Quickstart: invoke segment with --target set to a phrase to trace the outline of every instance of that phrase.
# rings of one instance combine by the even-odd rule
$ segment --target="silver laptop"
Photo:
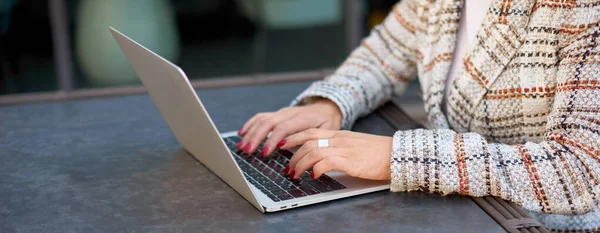
[[[180,144],[190,153],[258,209],[262,212],[273,212],[367,193],[382,190],[389,189],[389,181],[375,181],[359,179],[348,176],[341,172],[333,171],[326,174],[317,179],[311,179],[308,171],[299,180],[293,180],[284,175],[283,171],[293,153],[289,151],[276,150],[270,158],[262,158],[254,154],[245,154],[234,147],[241,138],[234,132],[219,133],[205,108],[196,94],[184,72],[177,66],[161,57],[111,27],[111,32],[149,93]]]

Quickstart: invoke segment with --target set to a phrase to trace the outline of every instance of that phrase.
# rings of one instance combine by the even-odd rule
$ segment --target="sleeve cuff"
[[[455,133],[451,130],[431,130],[417,129],[415,130],[397,131],[393,137],[393,144],[391,160],[391,185],[390,190],[395,192],[402,191],[409,191],[418,190],[428,192],[435,192],[444,195],[454,193],[458,186],[457,180],[455,168],[452,164],[455,160],[455,152],[453,148],[452,140],[447,140],[448,138],[452,139]]]
[[[353,92],[342,86],[339,86],[326,81],[317,81],[297,97],[290,105],[294,106],[310,104],[316,97],[325,98],[330,100],[338,106],[342,115],[341,129],[348,130],[352,128],[352,126],[358,117],[358,107]]]
[[[418,189],[414,185],[412,186],[408,184],[413,182],[408,181],[413,177],[414,169],[408,164],[409,158],[412,162],[412,159],[408,155],[413,153],[407,149],[412,147],[411,142],[414,141],[407,137],[409,136],[409,132],[405,131],[398,131],[394,134],[393,139],[391,161],[391,181],[390,190],[394,192],[403,191],[409,191]]]

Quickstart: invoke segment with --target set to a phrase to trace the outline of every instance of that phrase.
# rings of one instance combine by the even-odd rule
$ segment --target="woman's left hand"
[[[300,178],[306,170],[313,168],[311,175],[312,178],[318,178],[323,174],[332,170],[342,171],[351,176],[367,179],[378,180],[390,180],[391,175],[390,164],[392,149],[392,137],[381,136],[345,131],[317,129],[310,129],[292,135],[286,138],[285,144],[279,148],[284,149],[289,149],[301,145],[299,149],[292,157],[286,169],[287,173],[294,179]],[[317,144],[318,139],[323,139],[327,138],[329,142],[329,146],[319,148]]]

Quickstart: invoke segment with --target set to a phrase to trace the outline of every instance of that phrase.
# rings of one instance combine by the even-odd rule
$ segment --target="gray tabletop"
[[[262,214],[180,147],[148,95],[131,96],[63,102],[0,107],[0,233],[23,232],[337,232],[503,232],[502,228],[469,198],[457,196],[440,196],[418,192],[404,193],[379,192],[276,213]],[[275,110],[288,104],[308,83],[285,84],[203,90],[198,93],[220,131],[236,130],[256,112]],[[357,130],[389,135],[393,133],[378,117],[372,116],[358,124]]]

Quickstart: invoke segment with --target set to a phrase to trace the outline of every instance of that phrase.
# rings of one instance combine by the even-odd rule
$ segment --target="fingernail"
[[[311,171],[310,175],[311,179],[315,179],[315,176],[313,171]]]
[[[248,154],[249,154],[251,148],[251,144],[249,142],[244,148],[244,152]]]
[[[238,142],[238,144],[236,146],[237,149],[241,149],[243,146],[244,142],[242,141]]]
[[[286,165],[285,170],[284,168],[284,173],[287,174],[288,174],[289,170],[289,165]]]
[[[289,176],[293,179],[295,175],[295,171],[293,169]]]
[[[261,154],[259,154],[263,157],[265,157],[267,154],[269,148],[267,147],[269,146],[264,146],[261,151]]]
[[[288,139],[284,139],[280,141],[277,145],[278,148],[284,146],[286,144],[287,140]]]
[[[238,131],[238,135],[241,136],[242,136],[243,132],[242,133],[242,129],[239,129]]]

